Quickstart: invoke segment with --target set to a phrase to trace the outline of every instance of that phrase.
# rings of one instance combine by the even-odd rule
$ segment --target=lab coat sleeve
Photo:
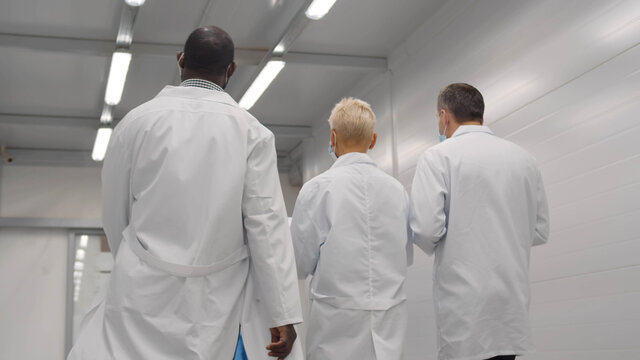
[[[305,279],[314,272],[319,258],[321,242],[319,229],[314,220],[312,214],[312,209],[319,204],[315,201],[313,201],[314,195],[317,191],[317,187],[313,184],[307,184],[300,192],[295,205],[291,225],[291,229],[297,268],[298,277],[301,281]]]
[[[536,223],[532,245],[534,246],[541,245],[547,243],[550,231],[549,214],[547,199],[542,177],[538,171],[537,201],[537,210]]]
[[[109,143],[103,164],[102,175],[102,185],[103,207],[102,216],[103,222],[103,226],[110,248],[112,255],[116,257],[122,238],[122,233],[129,222],[129,206],[131,164],[126,148],[117,133],[114,133]]]
[[[418,163],[412,186],[412,192],[410,210],[410,226],[413,232],[415,244],[428,254],[433,254],[438,243],[447,231],[446,226],[447,217],[445,211],[445,202],[448,195],[448,192],[445,180],[446,174],[441,159],[431,151],[427,150],[421,157]]]
[[[242,205],[243,219],[247,242],[250,251],[252,264],[255,270],[255,280],[257,284],[258,297],[263,301],[269,328],[302,322],[300,302],[294,255],[288,221],[277,169],[274,136],[270,134],[255,145],[248,157]]]

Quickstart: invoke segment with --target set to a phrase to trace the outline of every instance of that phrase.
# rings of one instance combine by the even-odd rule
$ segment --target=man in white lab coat
[[[412,188],[410,225],[415,235],[415,243],[429,254],[435,253],[433,292],[438,332],[438,360],[514,359],[516,355],[523,355],[534,351],[528,315],[530,297],[529,280],[530,246],[547,242],[549,231],[548,208],[541,175],[534,158],[517,145],[496,136],[483,123],[484,102],[481,93],[469,84],[451,84],[440,92],[437,106],[441,144],[429,148],[419,160]]]
[[[375,117],[368,103],[351,98],[343,100],[335,106],[329,120],[331,127],[329,152],[339,158],[329,170],[306,183],[300,191],[294,210],[291,226],[299,278],[304,279],[309,275],[313,276],[310,283],[310,307],[307,321],[306,352],[308,360],[363,359],[402,360],[407,321],[404,285],[408,260],[412,257],[408,228],[409,203],[407,193],[399,182],[379,169],[366,152],[375,146],[378,135],[374,133]]]
[[[85,318],[69,359],[208,359],[233,359],[240,327],[249,359],[285,358],[291,349],[296,336],[292,325],[302,321],[293,249],[277,171],[274,135],[234,101],[223,89],[236,69],[231,38],[222,29],[210,26],[197,29],[189,37],[178,59],[183,83],[179,86],[166,86],[155,98],[131,111],[115,128],[104,163],[103,174],[104,227],[115,261],[110,281]]]

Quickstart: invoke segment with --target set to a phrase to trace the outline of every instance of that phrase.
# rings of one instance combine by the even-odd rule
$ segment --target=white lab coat
[[[435,253],[433,293],[438,331],[438,360],[466,360],[485,359],[500,355],[527,354],[534,350],[528,316],[530,294],[529,283],[529,258],[531,245],[546,243],[549,232],[548,209],[541,175],[533,157],[518,146],[496,136],[485,126],[460,126],[451,138],[425,151],[418,163],[412,187],[410,223],[415,235],[416,244],[429,254]]]
[[[295,207],[291,226],[299,278],[303,279],[313,274],[310,284],[310,308],[307,320],[306,351],[308,360],[329,359],[376,359],[387,360],[402,359],[407,322],[404,285],[408,260],[412,258],[411,243],[408,234],[408,218],[409,202],[407,193],[399,182],[376,167],[375,163],[364,153],[349,153],[340,157],[329,170],[306,183],[300,191]]]
[[[226,93],[197,88],[167,86],[153,99],[130,112],[115,128],[103,165],[103,226],[116,261],[110,281],[85,318],[69,359],[233,359],[240,324],[246,349],[250,359],[270,359],[265,348],[270,342],[269,328],[302,321],[293,250],[276,165],[274,136]],[[240,257],[213,273],[198,276],[199,267],[219,262],[242,249],[250,251],[250,258]],[[174,276],[169,270],[179,271],[184,268],[194,270],[194,276]],[[153,261],[173,263],[162,269]]]

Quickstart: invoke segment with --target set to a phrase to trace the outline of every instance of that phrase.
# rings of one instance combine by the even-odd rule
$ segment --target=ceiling
[[[100,166],[89,159],[104,103],[103,99],[111,55],[115,47],[121,14],[126,6],[122,0],[34,0],[30,1],[4,0],[0,17],[0,141],[15,158],[14,164],[74,164],[80,166]],[[281,165],[309,133],[312,121],[326,115],[336,101],[366,75],[373,71],[386,71],[386,56],[442,5],[445,0],[338,0],[331,12],[322,19],[308,22],[285,56],[287,65],[250,111],[274,132]],[[114,108],[114,120],[119,120],[130,110],[153,97],[167,84],[176,84],[178,77],[175,57],[189,33],[201,24],[214,24],[228,31],[234,40],[239,68],[226,89],[237,101],[257,73],[260,60],[276,45],[307,1],[303,0],[206,0],[170,1],[149,0],[137,11],[131,48],[133,56],[121,103]]]

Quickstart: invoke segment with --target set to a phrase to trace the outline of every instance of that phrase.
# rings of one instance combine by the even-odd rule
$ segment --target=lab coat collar
[[[480,132],[487,133],[493,135],[493,133],[487,126],[481,125],[461,125],[457,129],[452,136],[453,137],[459,136],[465,134],[475,132]]]
[[[221,91],[210,91],[212,90],[196,87],[187,87],[166,85],[156,97],[179,97],[191,99],[207,100],[210,101],[228,104],[234,106],[239,106],[233,98],[228,93]]]
[[[333,165],[332,168],[336,168],[338,167],[345,166],[353,164],[369,164],[374,166],[378,166],[376,164],[367,154],[358,152],[352,152],[340,156]]]

